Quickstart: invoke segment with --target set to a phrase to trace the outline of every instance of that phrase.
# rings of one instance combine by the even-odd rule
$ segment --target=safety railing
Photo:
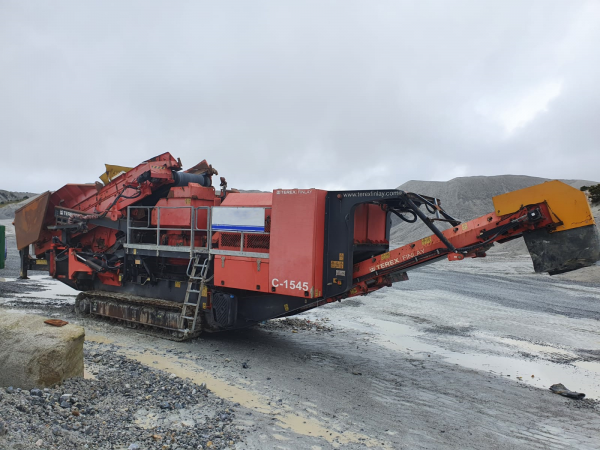
[[[262,226],[233,225],[226,227],[219,225],[213,229],[213,207],[173,206],[128,206],[128,212],[127,227],[125,248],[149,251],[156,251],[157,256],[162,252],[189,252],[191,256],[195,253],[211,253],[219,255],[248,256],[268,258],[270,250],[270,223],[265,223],[266,211],[272,208],[245,208],[246,211],[255,210],[262,210]],[[180,210],[189,212],[169,213],[169,222],[183,222],[190,223],[190,227],[177,227],[161,223],[161,210],[164,216],[165,210]],[[204,245],[196,245],[196,236],[201,232],[204,239]],[[133,238],[136,231],[144,232],[142,236],[144,243]],[[168,239],[177,239],[178,237],[182,240],[178,243],[170,243]],[[182,236],[173,235],[173,231],[187,232]],[[215,235],[219,236],[213,249],[213,239]],[[227,207],[215,207],[222,213]],[[152,241],[148,237],[154,233]],[[189,237],[189,245],[184,244]]]
[[[160,251],[173,252],[188,252],[192,254],[200,252],[209,253],[212,234],[210,230],[211,222],[211,207],[175,206],[128,206],[127,211],[127,232],[125,248],[156,251],[158,256]],[[190,223],[190,227],[176,227],[169,225],[161,224],[161,211],[174,210],[190,211],[186,215],[183,211],[183,216],[179,214],[170,214],[170,220],[184,221]],[[184,241],[186,236],[182,236],[182,243],[168,244],[173,231],[189,232],[189,245],[185,245]],[[155,233],[155,239],[151,242],[133,242],[131,234],[136,231],[141,231],[145,232],[143,237],[147,240],[150,233]],[[205,245],[196,245],[195,239],[198,232],[204,232],[206,236]],[[206,228],[199,228],[198,220],[203,214],[199,211],[206,211]],[[146,224],[141,224],[139,219],[144,216],[137,211],[145,211]],[[156,225],[153,225],[153,212],[156,212]],[[167,243],[163,242],[166,237]]]

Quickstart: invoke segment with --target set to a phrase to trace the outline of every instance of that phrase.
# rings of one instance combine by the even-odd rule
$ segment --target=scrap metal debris
[[[63,320],[57,319],[48,319],[43,322],[46,324],[58,327],[61,327],[67,325],[69,322]]]
[[[585,394],[572,391],[566,388],[563,384],[559,383],[560,384],[555,384],[550,387],[549,389],[553,392],[560,395],[570,398],[577,399],[583,399],[585,396]]]

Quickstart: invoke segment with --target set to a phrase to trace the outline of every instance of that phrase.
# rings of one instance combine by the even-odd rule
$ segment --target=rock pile
[[[12,387],[0,390],[0,448],[4,450],[29,449],[159,449],[168,450],[233,448],[241,438],[235,426],[236,410],[232,404],[213,395],[206,387],[161,371],[149,368],[135,361],[130,360],[101,345],[87,342],[85,353],[86,364],[95,374],[93,379],[74,378],[51,388],[24,390]]]
[[[263,328],[268,329],[291,329],[292,331],[305,330],[311,330],[323,332],[330,332],[333,328],[328,324],[328,319],[312,320],[301,318],[286,318],[282,319],[271,320],[259,325]]]

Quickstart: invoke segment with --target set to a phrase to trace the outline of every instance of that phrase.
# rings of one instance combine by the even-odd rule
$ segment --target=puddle
[[[536,344],[526,341],[503,337],[501,338],[497,338],[498,341],[513,346],[517,347],[532,354],[539,356],[554,356],[559,355],[566,358],[577,358],[578,356],[574,353],[565,350],[550,346],[546,345]]]
[[[424,342],[420,338],[427,335],[408,325],[372,318],[366,318],[357,322],[344,320],[344,326],[358,331],[374,333],[375,342],[389,349],[407,354],[414,358],[427,359],[428,355],[440,357],[447,363],[459,365],[466,368],[487,372],[506,377],[508,379],[547,390],[553,384],[562,383],[572,390],[585,393],[587,398],[600,399],[600,362],[575,361],[571,363],[558,364],[542,358],[559,356],[576,358],[578,356],[562,349],[506,338],[491,338],[503,344],[500,348],[509,353],[522,349],[541,358],[532,360],[515,358],[516,357],[481,353],[463,353],[452,351],[436,345]]]
[[[15,278],[1,278],[0,282],[17,283],[25,289],[28,289],[28,284],[35,290],[19,293],[11,293],[9,297],[0,298],[0,303],[4,304],[17,302],[22,303],[34,303],[53,304],[57,306],[68,305],[73,305],[79,292],[64,284],[46,275],[32,275],[29,280],[18,280]]]

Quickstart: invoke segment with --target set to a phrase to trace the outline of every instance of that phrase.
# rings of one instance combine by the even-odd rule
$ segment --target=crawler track
[[[175,341],[183,341],[191,339],[199,335],[203,329],[203,319],[200,313],[195,330],[183,329],[178,327],[183,305],[178,303],[163,300],[99,291],[86,291],[79,294],[76,299],[75,306],[75,313],[82,316],[105,318],[125,323],[128,328],[134,328],[143,333],[158,337]]]

